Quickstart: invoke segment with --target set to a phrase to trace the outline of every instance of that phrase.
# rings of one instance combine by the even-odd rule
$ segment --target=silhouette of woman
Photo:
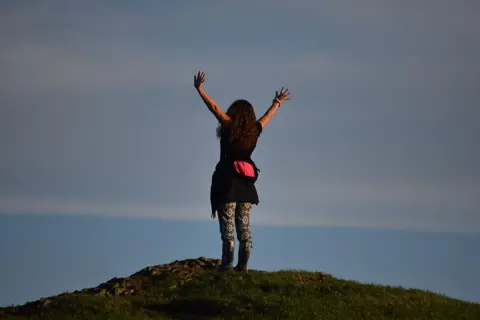
[[[290,92],[282,87],[280,93],[277,91],[270,107],[262,117],[257,121],[253,106],[246,100],[235,100],[225,113],[205,91],[202,86],[205,80],[205,73],[199,71],[194,77],[194,86],[208,108],[218,120],[217,136],[220,140],[220,159],[213,174],[210,195],[212,214],[213,220],[218,212],[219,224],[222,243],[222,262],[217,271],[224,271],[232,270],[235,243],[234,232],[236,228],[239,245],[237,266],[233,269],[246,272],[252,244],[250,229],[250,212],[253,204],[258,205],[259,201],[255,184],[259,171],[251,157],[257,143],[258,138],[269,121],[282,103],[289,99]]]

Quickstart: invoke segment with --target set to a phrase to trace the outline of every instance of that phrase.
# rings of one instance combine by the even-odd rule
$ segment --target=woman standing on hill
[[[258,137],[282,103],[289,99],[289,91],[282,88],[279,94],[277,91],[270,107],[264,115],[257,121],[253,106],[246,100],[235,100],[225,113],[205,91],[202,87],[205,77],[205,72],[198,72],[194,79],[194,86],[208,108],[212,112],[219,122],[217,130],[217,136],[220,140],[220,159],[216,166],[212,179],[211,190],[210,194],[213,219],[218,211],[219,224],[222,242],[222,263],[218,269],[220,271],[232,270],[235,243],[234,234],[235,226],[239,243],[238,262],[235,271],[246,271],[252,245],[250,229],[250,211],[253,204],[259,204],[257,191],[254,184],[258,177],[259,171],[250,156],[256,147]]]

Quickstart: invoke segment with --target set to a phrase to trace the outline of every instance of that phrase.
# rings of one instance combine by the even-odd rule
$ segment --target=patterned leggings
[[[221,205],[218,211],[219,213],[219,222],[221,237],[222,241],[234,241],[234,232],[236,227],[238,242],[251,242],[250,221],[250,213],[252,205],[251,203],[241,203],[229,202]]]

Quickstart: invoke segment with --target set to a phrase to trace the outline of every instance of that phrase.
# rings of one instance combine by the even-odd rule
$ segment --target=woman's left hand
[[[199,89],[204,81],[205,81],[205,73],[203,72],[198,71],[197,75],[194,76],[194,87],[197,89]]]

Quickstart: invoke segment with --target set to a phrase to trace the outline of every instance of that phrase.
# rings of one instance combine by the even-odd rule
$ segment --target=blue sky
[[[29,4],[4,0],[0,6],[0,174],[0,221],[19,228],[26,220],[39,223],[40,215],[53,214],[61,221],[91,214],[101,224],[106,215],[115,221],[153,221],[170,224],[181,232],[182,224],[198,223],[218,232],[217,221],[210,219],[208,194],[211,175],[220,153],[215,135],[216,122],[193,88],[193,74],[199,69],[206,72],[205,88],[225,110],[236,98],[246,98],[255,106],[258,117],[267,109],[276,91],[284,85],[292,90],[292,100],[283,105],[263,133],[253,157],[261,170],[257,184],[261,204],[252,210],[254,227],[280,233],[292,229],[290,236],[301,239],[306,227],[318,227],[318,234],[330,230],[388,230],[407,239],[413,230],[438,237],[438,244],[412,244],[436,253],[445,236],[459,244],[448,263],[460,279],[461,262],[480,269],[478,260],[467,260],[480,253],[471,243],[480,234],[480,152],[478,147],[480,106],[480,4],[473,1],[307,1],[268,1],[134,2],[40,1]],[[0,235],[2,260],[21,263],[14,248],[23,248],[16,237]],[[479,283],[466,283],[463,290],[452,288],[452,293],[480,301]],[[64,242],[58,238],[59,256],[50,263],[58,263],[71,246],[88,250],[79,238]],[[406,255],[402,261],[414,270],[421,269],[420,255]],[[374,272],[367,269],[354,277],[375,280]],[[20,229],[23,241],[35,243],[38,239]],[[404,279],[394,274],[379,280],[394,283]],[[81,234],[97,235],[92,221]],[[112,237],[122,237],[124,230],[112,227]],[[59,230],[62,223],[49,216],[54,229]],[[22,277],[12,267],[8,279]],[[99,278],[103,274],[92,266],[91,273]],[[311,268],[322,264],[319,260],[303,266]],[[363,241],[339,231],[348,240]],[[368,242],[361,242],[364,252],[368,252]],[[129,231],[144,236],[140,228]],[[1,293],[0,303],[8,297]]]

